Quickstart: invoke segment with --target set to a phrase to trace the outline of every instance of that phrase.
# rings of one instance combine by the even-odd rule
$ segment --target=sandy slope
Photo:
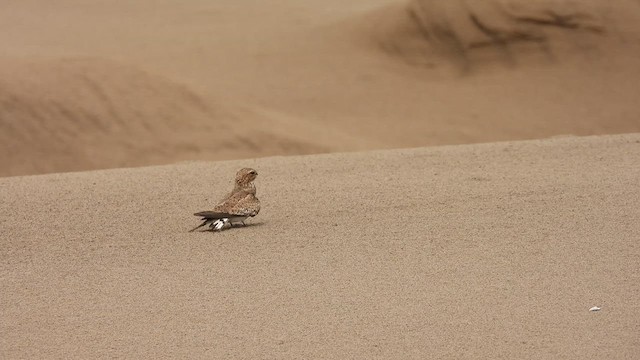
[[[0,62],[0,135],[5,156],[0,159],[0,175],[9,175],[160,163],[186,159],[221,159],[272,155],[404,147],[546,137],[561,134],[588,135],[639,131],[640,33],[640,2],[635,0],[543,1],[490,0],[486,1],[384,0],[269,1],[147,0],[130,1],[24,0],[0,4],[2,55]]]
[[[108,357],[157,358],[492,358],[633,359],[640,353],[640,276],[638,239],[640,235],[640,134],[581,138],[567,137],[546,140],[222,162],[203,162],[166,166],[0,179],[0,335],[0,358],[85,358]],[[231,175],[242,165],[259,169],[258,192],[264,206],[252,226],[219,233],[187,233],[197,221],[190,213],[206,208],[228,190]],[[587,311],[595,304],[603,308],[599,313]]]
[[[6,59],[0,62],[0,116],[3,130],[0,134],[0,152],[8,155],[0,158],[0,175],[77,170],[164,163],[197,158],[205,154],[214,154],[214,158],[234,158],[273,153],[304,153],[328,151],[317,141],[310,138],[304,139],[291,132],[280,131],[269,117],[254,113],[253,121],[261,120],[264,128],[255,128],[242,117],[247,111],[206,100],[185,86],[130,66],[94,58],[28,60]]]

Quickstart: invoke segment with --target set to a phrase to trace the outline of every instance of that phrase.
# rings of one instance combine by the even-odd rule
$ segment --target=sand
[[[463,359],[638,359],[640,351],[640,106],[640,0],[349,0],[306,0],[135,0],[20,0],[0,4],[0,332],[0,359],[102,358]],[[234,172],[246,165],[257,169],[262,212],[245,227],[222,232],[187,232],[200,222],[192,213],[208,209],[230,189]]]
[[[148,0],[127,1],[27,0],[3,3],[0,13],[2,52],[0,56],[0,154],[0,176],[19,175],[172,163],[187,160],[217,160],[253,157],[383,149],[541,138],[564,134],[587,135],[640,132],[640,91],[640,3],[636,0],[543,1],[495,0],[487,1],[381,0],[324,1]]]
[[[640,237],[640,133],[615,136],[565,137],[543,140],[209,162],[7,178],[0,179],[0,289],[0,358],[343,358],[633,359],[640,353],[640,250],[637,241]],[[199,221],[191,213],[208,208],[230,188],[234,170],[247,165],[259,170],[257,185],[264,209],[248,226],[219,233],[187,231]],[[598,312],[588,311],[593,305],[603,308]]]

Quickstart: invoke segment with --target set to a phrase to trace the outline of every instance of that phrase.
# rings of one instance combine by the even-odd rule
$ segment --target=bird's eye
[[[253,170],[249,172],[251,173],[249,174],[256,175],[257,173],[257,172]]]

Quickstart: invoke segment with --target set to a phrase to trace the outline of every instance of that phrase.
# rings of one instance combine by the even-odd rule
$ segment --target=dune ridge
[[[0,148],[5,155],[0,161],[0,175],[12,175],[163,163],[201,157],[216,159],[234,157],[327,151],[310,139],[303,141],[272,130],[267,119],[263,117],[263,126],[252,125],[259,122],[257,113],[231,109],[226,105],[220,105],[175,82],[130,66],[98,58],[65,58],[41,60],[6,59],[0,62]]]
[[[615,50],[622,43],[629,41],[638,42],[640,34],[636,24],[640,18],[640,5],[637,1],[623,0],[605,2],[596,0],[577,2],[573,1],[541,0],[524,2],[516,0],[496,1],[470,1],[460,0],[444,2],[431,0],[412,0],[406,8],[406,17],[396,21],[396,30],[386,37],[385,48],[402,56],[406,61],[416,64],[437,61],[432,57],[444,57],[461,68],[468,70],[496,62],[506,65],[563,61],[600,52],[600,56]]]

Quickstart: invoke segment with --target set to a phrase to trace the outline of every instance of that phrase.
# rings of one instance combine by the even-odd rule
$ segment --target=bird
[[[256,188],[253,182],[258,175],[257,171],[251,168],[242,168],[236,174],[234,187],[232,191],[226,196],[210,211],[203,211],[195,213],[194,215],[202,218],[202,223],[188,232],[192,232],[208,224],[213,231],[221,231],[232,227],[236,224],[241,223],[244,227],[246,218],[256,216],[260,210],[260,202],[256,195]]]

